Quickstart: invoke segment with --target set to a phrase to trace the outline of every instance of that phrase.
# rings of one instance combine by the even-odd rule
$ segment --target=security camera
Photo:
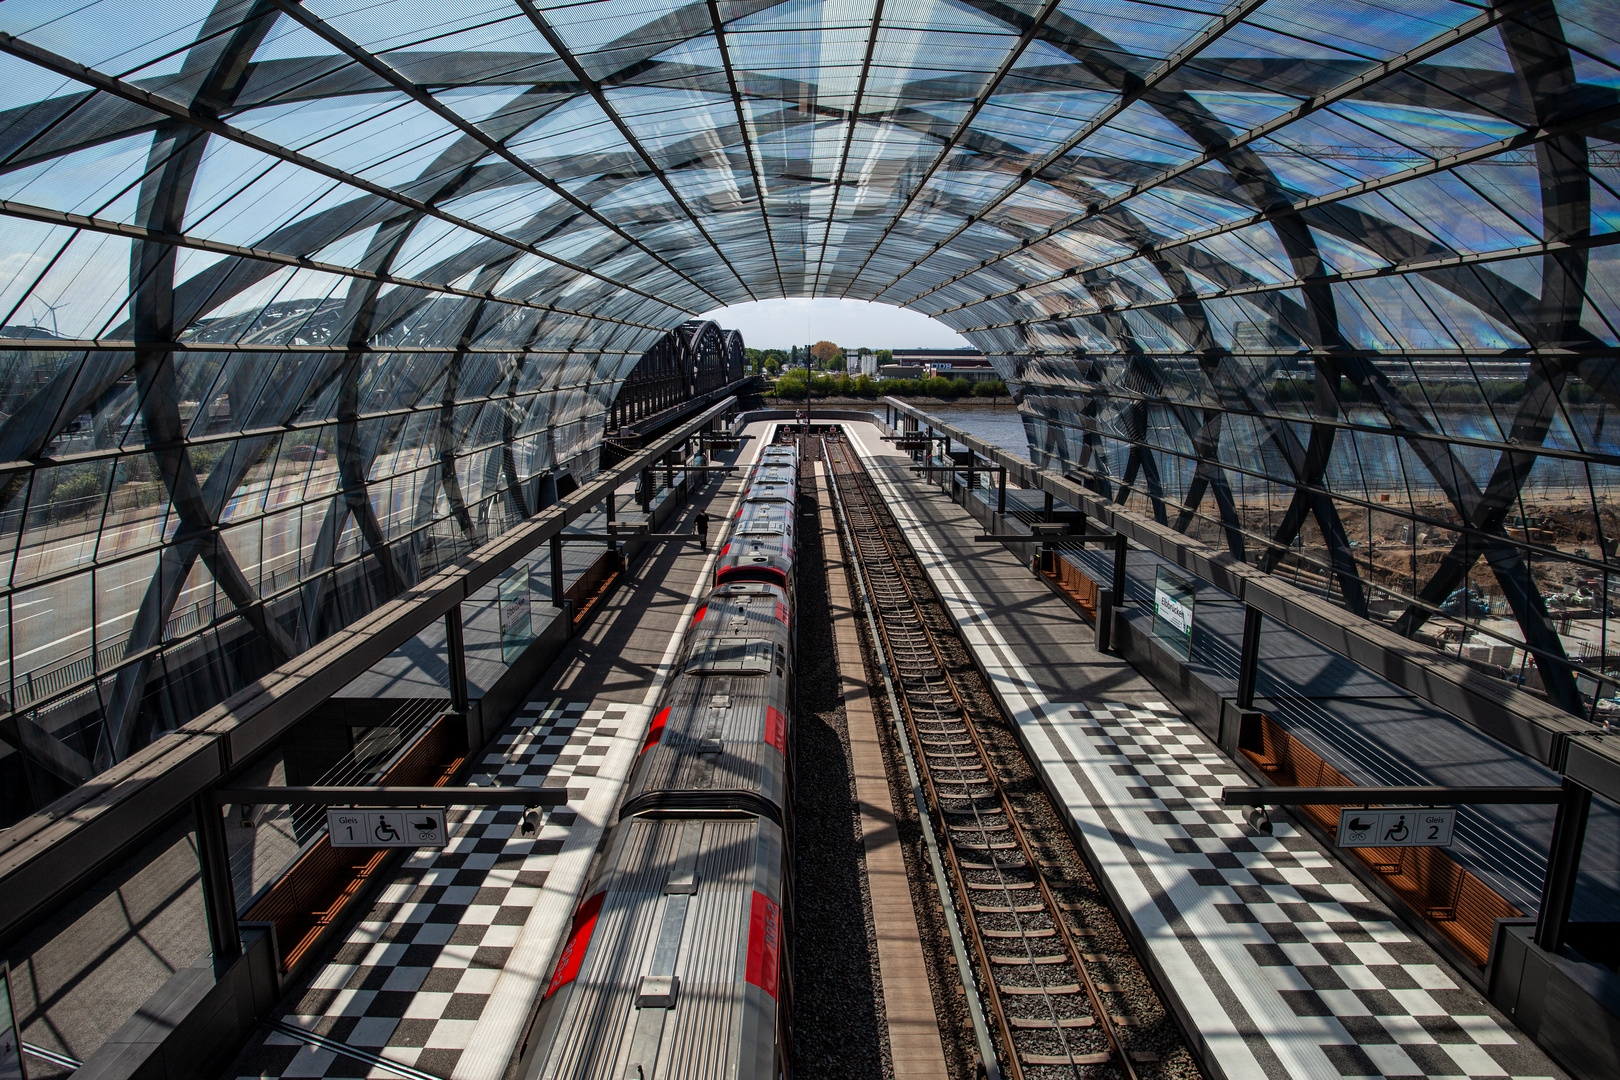
[[[524,811],[521,828],[524,835],[534,835],[540,826],[541,818],[541,811],[536,808],[531,808]]]
[[[1248,816],[1249,825],[1258,833],[1269,836],[1273,834],[1273,824],[1269,816],[1269,812],[1265,806],[1255,806],[1250,809]]]
[[[241,828],[245,830],[251,830],[256,828],[257,823],[253,815],[255,808],[253,804],[241,804],[239,807],[239,823]]]

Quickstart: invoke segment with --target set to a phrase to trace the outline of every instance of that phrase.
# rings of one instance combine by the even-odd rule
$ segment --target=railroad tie
[[[992,964],[1007,966],[1051,965],[1060,964],[1067,964],[1071,962],[1068,956],[1060,955],[1026,956],[1016,956],[990,955],[988,958]]]
[[[1113,1054],[1109,1052],[1071,1055],[1050,1055],[1025,1053],[1021,1052],[1018,1057],[1027,1065],[1095,1065],[1106,1064],[1113,1060]]]
[[[1092,1027],[1095,1023],[1095,1017],[1070,1017],[1053,1019],[1039,1018],[1010,1017],[1006,1020],[1011,1027],[1030,1030],[1065,1028],[1070,1029]]]

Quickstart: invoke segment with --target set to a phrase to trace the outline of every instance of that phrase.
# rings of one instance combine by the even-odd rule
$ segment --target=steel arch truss
[[[444,11],[419,27],[395,9],[310,8],[289,0],[219,0],[203,20],[116,0],[41,23],[27,0],[0,5],[0,48],[28,78],[0,106],[0,268],[0,555],[8,648],[0,738],[26,750],[29,789],[7,815],[85,777],[464,550],[536,512],[540,477],[596,468],[603,437],[742,376],[742,339],[701,315],[749,299],[839,295],[912,307],[967,333],[1015,388],[1041,458],[1183,530],[1213,529],[1230,552],[1266,568],[1315,573],[1336,602],[1425,634],[1474,588],[1502,598],[1553,701],[1584,708],[1556,612],[1609,610],[1620,456],[1603,411],[1620,405],[1619,56],[1588,5],[1531,0],[1399,10],[1362,0],[1316,12],[1306,41],[1283,0],[1242,0],[1208,15],[1104,1],[877,0],[838,7],[835,52],[821,21],[777,0],[644,4],[603,23],[582,6],[518,0],[489,12]],[[163,41],[101,56],[99,41]]]

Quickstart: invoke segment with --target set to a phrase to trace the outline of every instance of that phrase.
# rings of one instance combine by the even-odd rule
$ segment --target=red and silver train
[[[684,633],[676,672],[665,691],[627,785],[621,808],[520,1054],[522,1080],[783,1080],[790,1070],[789,901],[791,894],[791,735],[794,676],[794,521],[800,456],[792,443],[767,445],[743,490],[742,505],[719,556],[715,582]]]

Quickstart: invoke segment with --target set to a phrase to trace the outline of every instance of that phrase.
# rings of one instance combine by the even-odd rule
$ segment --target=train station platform
[[[716,547],[669,541],[646,550],[528,692],[470,775],[469,784],[566,788],[567,805],[541,811],[539,828],[527,834],[518,807],[452,812],[448,846],[412,853],[377,891],[334,951],[288,991],[277,1011],[225,1073],[226,1077],[384,1077],[411,1080],[500,1080],[510,1064],[576,907],[675,656],[680,634],[712,573]],[[713,472],[658,529],[691,533],[696,513],[732,514],[744,474]],[[372,678],[379,688],[394,688],[400,681],[432,688],[432,641],[415,650],[429,659],[424,665],[408,649]],[[768,425],[745,428],[741,449],[717,455],[716,465],[754,462]],[[468,634],[469,662],[477,645],[489,649],[483,638]],[[576,531],[590,531],[592,519],[582,518]],[[620,523],[634,524],[634,515],[619,514]]]
[[[1247,826],[1243,811],[1220,805],[1221,788],[1253,782],[1148,680],[1119,657],[1097,651],[1092,628],[1018,557],[1000,546],[973,542],[985,529],[969,512],[914,472],[913,460],[883,442],[878,424],[847,427],[903,531],[1058,802],[1068,810],[1068,822],[1206,1069],[1223,1080],[1366,1077],[1559,1077],[1564,1072],[1484,998],[1475,985],[1362,884],[1347,866],[1309,834],[1280,815],[1269,837]]]

